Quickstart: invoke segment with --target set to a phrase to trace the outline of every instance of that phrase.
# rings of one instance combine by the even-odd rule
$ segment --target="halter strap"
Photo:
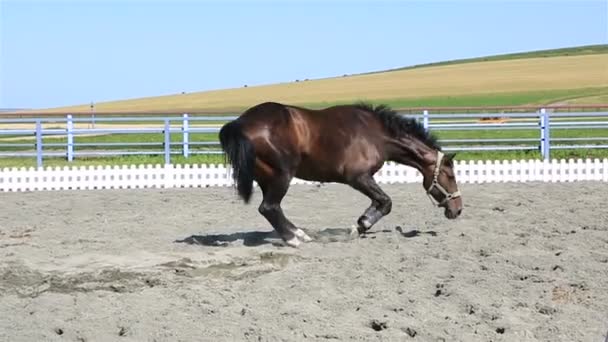
[[[456,192],[450,193],[438,182],[438,178],[440,171],[441,166],[444,156],[444,155],[441,151],[437,151],[437,159],[433,175],[433,180],[431,186],[427,190],[427,194],[435,206],[440,206],[450,200],[461,196],[460,192],[457,188]],[[443,200],[439,202],[432,196],[431,191],[436,188],[445,196]]]

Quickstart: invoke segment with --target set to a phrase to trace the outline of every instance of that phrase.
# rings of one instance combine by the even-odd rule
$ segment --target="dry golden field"
[[[196,112],[241,110],[246,107],[265,101],[275,101],[302,105],[318,103],[333,103],[363,100],[387,100],[421,98],[440,96],[486,95],[519,92],[569,90],[608,87],[608,54],[530,58],[445,65],[351,76],[257,86],[126,100],[96,104],[96,111],[122,113],[171,111]],[[86,113],[90,111],[89,104],[84,105],[51,109],[35,113]],[[591,94],[593,98],[605,99],[605,88],[601,94]]]

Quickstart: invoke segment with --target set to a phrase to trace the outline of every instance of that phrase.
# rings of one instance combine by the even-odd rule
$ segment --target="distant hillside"
[[[608,45],[587,46],[518,53],[426,64],[385,71],[338,77],[266,85],[227,89],[98,103],[96,107],[96,113],[229,113],[233,114],[255,104],[267,101],[274,101],[313,107],[319,107],[362,100],[386,103],[398,108],[416,106],[506,106],[532,104],[544,104],[581,99],[596,101],[605,99],[608,94]],[[59,113],[90,114],[89,104],[77,106],[22,112],[41,114]]]
[[[28,110],[29,109],[21,108],[0,108],[0,113],[5,112],[12,112]]]
[[[608,54],[608,44],[601,44],[597,45],[592,45],[554,49],[541,50],[515,53],[503,54],[488,56],[454,60],[429,63],[384,70],[365,73],[363,74],[380,73],[394,71],[436,66],[470,63],[479,62],[494,61],[509,60],[531,58],[541,58],[563,56],[574,56],[596,54]]]

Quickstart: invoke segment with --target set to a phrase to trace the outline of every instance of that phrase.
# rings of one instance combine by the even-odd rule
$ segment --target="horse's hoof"
[[[354,238],[354,237],[358,237],[360,235],[360,231],[358,226],[357,225],[353,225],[352,227],[351,225],[350,236]]]
[[[300,239],[305,242],[311,242],[313,239],[309,236],[302,230],[298,228],[294,233],[295,233],[296,237]]]
[[[288,240],[285,240],[285,242],[288,246],[296,248],[301,244],[301,241],[297,238],[299,237],[294,236],[294,237]]]

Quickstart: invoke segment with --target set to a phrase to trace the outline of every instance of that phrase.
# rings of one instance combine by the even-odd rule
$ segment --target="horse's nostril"
[[[462,207],[460,210],[459,208],[457,214],[460,215],[462,211]]]

